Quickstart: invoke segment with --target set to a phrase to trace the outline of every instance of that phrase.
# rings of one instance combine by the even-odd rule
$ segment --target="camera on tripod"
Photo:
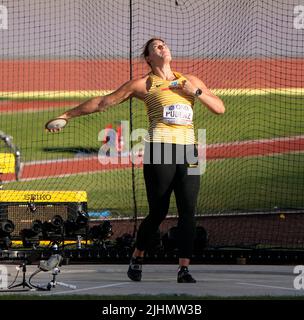
[[[11,233],[14,231],[15,227],[14,223],[10,220],[6,219],[4,219],[0,221],[0,248],[3,249],[9,249],[12,243],[11,237]]]

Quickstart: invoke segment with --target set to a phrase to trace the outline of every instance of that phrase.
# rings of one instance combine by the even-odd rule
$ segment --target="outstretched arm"
[[[67,111],[58,117],[63,118],[68,120],[72,118],[90,114],[96,112],[101,112],[107,109],[108,107],[119,104],[130,97],[134,92],[134,81],[128,81],[115,91],[110,94],[103,96],[95,97],[89,100],[88,100],[76,107]]]
[[[223,114],[225,111],[225,107],[223,101],[218,97],[212,93],[200,79],[192,75],[185,75],[185,76],[188,80],[183,82],[183,90],[189,94],[190,94],[194,95],[197,89],[201,89],[202,90],[202,94],[197,97],[199,101],[203,104],[211,111],[216,114]]]
[[[62,118],[68,120],[77,117],[87,115],[92,113],[105,111],[108,107],[119,104],[132,96],[139,96],[140,91],[142,90],[143,84],[143,80],[141,79],[139,80],[133,80],[129,81],[124,84],[119,88],[110,94],[103,96],[95,97],[84,102],[76,107],[69,110],[58,116],[57,118]],[[60,131],[60,129],[51,129],[48,131],[55,132]]]

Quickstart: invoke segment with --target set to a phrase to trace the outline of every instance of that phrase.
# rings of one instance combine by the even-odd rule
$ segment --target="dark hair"
[[[141,56],[143,58],[146,60],[146,57],[149,56],[149,45],[154,41],[158,40],[164,43],[166,42],[163,39],[155,37],[156,38],[152,38],[147,41],[143,47],[143,50]],[[145,61],[150,65],[148,66],[151,66],[149,62]]]

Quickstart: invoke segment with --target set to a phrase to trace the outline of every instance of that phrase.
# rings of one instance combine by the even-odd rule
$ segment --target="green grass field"
[[[304,154],[291,154],[232,159],[224,159],[208,162],[206,172],[202,177],[202,186],[200,190],[199,213],[219,213],[224,211],[237,210],[271,209],[276,206],[282,208],[303,207]],[[216,116],[196,104],[195,109],[195,127],[206,129],[208,143],[215,143],[303,135],[303,126],[304,110],[301,106],[304,96],[270,94],[262,96],[222,96],[227,110],[223,116]],[[22,161],[27,161],[72,158],[79,152],[96,153],[102,143],[98,139],[98,132],[108,123],[129,119],[129,103],[125,103],[98,114],[94,114],[72,120],[62,133],[48,134],[44,129],[45,122],[61,113],[63,109],[7,114],[1,114],[0,123],[1,130],[11,135],[21,151]],[[41,179],[32,181],[13,182],[5,184],[5,189],[32,190],[84,190],[88,192],[89,206],[90,210],[109,208],[116,212],[115,215],[133,215],[131,169],[125,169],[101,173],[83,174],[67,177]],[[139,214],[147,214],[147,207],[144,183],[141,170],[135,169],[135,178],[136,196]],[[133,128],[147,128],[146,112],[143,104],[134,99],[133,116]],[[172,197],[170,212],[176,213],[174,197]]]
[[[214,143],[299,135],[303,133],[303,125],[304,111],[301,106],[304,96],[269,95],[263,96],[223,96],[227,111],[223,116],[216,116],[206,109],[198,105],[195,106],[195,128],[206,129],[207,143]],[[21,149],[23,161],[54,159],[72,157],[79,151],[97,151],[102,143],[98,139],[98,133],[104,128],[107,123],[113,123],[118,120],[129,120],[129,102],[110,108],[105,113],[94,114],[72,120],[64,131],[58,134],[47,133],[44,129],[44,125],[48,120],[57,116],[65,109],[26,112],[9,114],[1,114],[0,121],[1,130],[12,136],[16,145]],[[144,105],[134,99],[133,116],[133,128],[147,128],[147,119]]]

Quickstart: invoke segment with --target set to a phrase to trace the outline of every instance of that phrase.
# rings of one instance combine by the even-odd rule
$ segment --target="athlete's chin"
[[[167,55],[163,56],[163,59],[165,63],[170,63],[172,60],[171,56]]]

